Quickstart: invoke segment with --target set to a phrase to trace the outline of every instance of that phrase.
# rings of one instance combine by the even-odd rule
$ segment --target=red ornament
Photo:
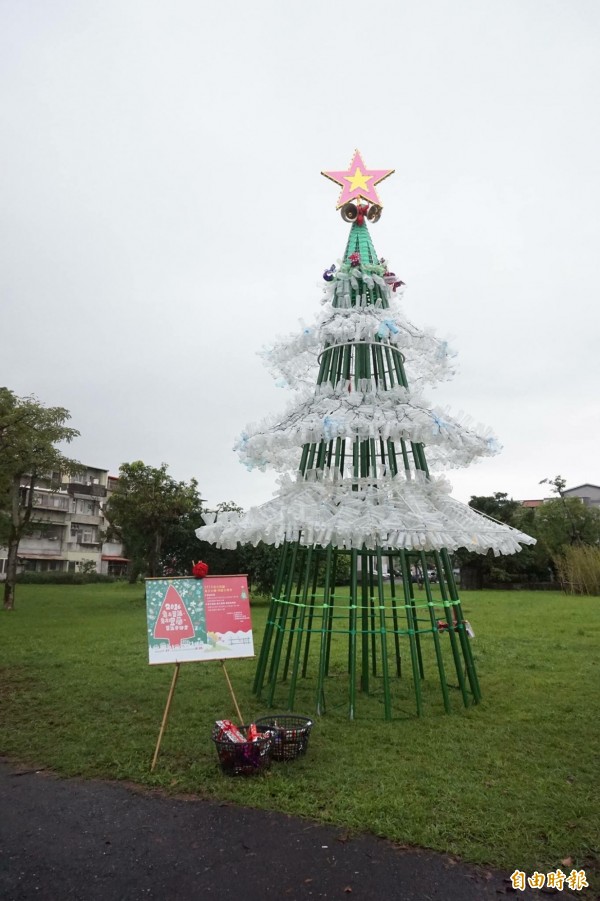
[[[355,252],[349,255],[349,259],[348,257],[351,267],[356,267],[360,265],[361,259],[359,252]]]
[[[356,221],[359,226],[364,224],[364,219],[367,212],[369,208],[368,205],[364,205],[358,204],[357,207],[357,217]]]
[[[386,271],[383,276],[386,283],[393,288],[391,289],[395,292],[398,287],[405,285],[405,284],[402,280],[398,280],[394,272]]]
[[[205,577],[208,573],[209,569],[208,565],[201,561],[197,561],[199,562],[193,564],[192,575],[196,578],[200,579]]]

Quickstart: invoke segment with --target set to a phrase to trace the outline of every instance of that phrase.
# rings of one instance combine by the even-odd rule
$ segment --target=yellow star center
[[[368,183],[374,176],[364,174],[358,165],[357,167],[350,176],[346,176],[350,184],[350,190],[353,191],[359,189],[368,190],[369,186]]]

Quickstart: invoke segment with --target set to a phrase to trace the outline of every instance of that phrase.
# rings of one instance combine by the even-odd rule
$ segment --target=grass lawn
[[[481,705],[464,710],[457,691],[452,716],[434,704],[421,719],[413,715],[414,706],[400,697],[392,722],[384,722],[380,692],[362,699],[354,723],[345,718],[346,675],[332,676],[327,687],[328,713],[314,724],[307,756],[291,764],[275,764],[268,775],[255,779],[227,778],[220,773],[210,733],[215,718],[236,718],[218,662],[183,665],[156,773],[149,769],[173,670],[172,666],[148,666],[143,587],[118,584],[77,586],[18,586],[15,612],[0,614],[0,753],[9,759],[70,775],[129,780],[145,786],[308,816],[355,830],[367,830],[398,842],[450,852],[472,862],[527,871],[585,869],[590,885],[600,888],[599,698],[600,694],[600,598],[574,598],[551,592],[464,592],[463,607],[477,634],[473,646],[483,697]],[[251,693],[255,661],[242,659],[227,666],[246,720],[267,712]],[[314,694],[300,687],[295,711],[312,715]],[[255,641],[260,646],[267,607],[253,606]]]

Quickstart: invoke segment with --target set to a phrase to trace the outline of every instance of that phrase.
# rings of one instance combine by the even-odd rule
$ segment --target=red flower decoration
[[[209,569],[208,565],[201,561],[197,561],[199,562],[193,564],[192,575],[196,578],[201,579],[205,577],[208,573]]]

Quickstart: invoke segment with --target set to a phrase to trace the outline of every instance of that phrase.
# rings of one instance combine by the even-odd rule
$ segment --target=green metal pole
[[[282,676],[282,681],[286,681],[288,674],[289,666],[293,644],[296,634],[296,622],[298,617],[300,601],[302,594],[302,585],[305,579],[305,572],[307,560],[307,549],[301,546],[299,553],[297,584],[292,611],[292,616],[288,636],[288,640]]]
[[[253,688],[255,694],[260,695],[262,689],[266,667],[268,660],[275,622],[277,605],[279,600],[285,568],[285,564],[289,551],[289,544],[284,541],[280,555],[277,572],[264,635],[256,673]]]
[[[420,556],[421,566],[423,574],[423,582],[427,599],[433,637],[434,645],[445,709],[447,713],[451,713],[451,708],[440,642],[434,608],[433,596],[429,579],[427,568],[427,563],[425,553],[421,551]]]
[[[357,578],[358,554],[356,550],[352,548],[351,555],[351,575],[350,598],[350,624],[349,647],[349,717],[352,721],[355,717],[356,703],[356,658],[357,642],[356,638],[357,630],[358,590]]]
[[[325,711],[324,681],[325,675],[327,641],[326,640],[326,628],[328,620],[328,612],[330,585],[332,546],[330,544],[326,550],[326,562],[325,575],[324,596],[322,621],[317,689],[316,707],[318,715],[322,715]]]
[[[377,661],[376,652],[377,646],[375,613],[374,580],[373,557],[370,553],[368,557],[369,579],[369,602],[370,618],[371,658],[372,674],[375,678],[377,674]]]
[[[331,572],[330,595],[330,603],[327,630],[326,662],[325,675],[329,676],[329,668],[331,644],[334,614],[336,577],[337,575],[337,548],[333,548]]]
[[[396,669],[398,678],[401,678],[401,656],[399,634],[398,606],[397,605],[395,587],[394,559],[391,555],[389,558],[390,584],[390,592],[394,631],[394,638],[396,662]]]
[[[452,570],[451,562],[449,558],[448,552],[445,548],[441,553],[442,560],[446,574],[451,599],[455,602],[456,617],[455,622],[457,626],[460,641],[464,657],[468,676],[473,696],[474,702],[477,703],[481,700],[481,692],[476,671],[469,638],[464,627],[464,617]]]
[[[386,720],[391,720],[392,716],[391,709],[390,684],[389,677],[387,647],[387,638],[385,614],[385,599],[382,570],[383,566],[383,561],[381,549],[377,549],[378,592],[380,620],[381,652],[382,670],[384,694],[384,714]]]
[[[400,441],[404,467],[405,471],[409,471],[410,469],[409,459],[405,440],[401,439]]]
[[[448,625],[448,632],[457,676],[465,707],[469,706],[469,699],[462,671],[462,664],[455,633],[453,626],[452,606],[449,601],[448,594],[444,579],[444,572],[439,551],[435,551],[434,556],[440,590],[447,620],[449,620]]]
[[[283,602],[281,606],[281,611],[272,659],[271,664],[271,669],[269,675],[269,681],[268,704],[272,706],[276,683],[279,664],[284,637],[285,625],[289,609],[289,601],[291,594],[296,563],[296,559],[298,548],[298,543],[294,542],[292,546],[292,551],[286,588]]]
[[[411,553],[406,552],[406,558],[409,575],[409,587],[410,595],[408,599],[412,609],[412,619],[415,626],[415,641],[417,652],[419,671],[422,680],[424,677],[424,670],[418,617],[415,603],[414,590],[414,585],[412,577],[411,563],[412,557]]]
[[[415,640],[416,626],[413,615],[413,609],[410,602],[410,574],[406,558],[406,552],[402,549],[399,554],[400,559],[407,619],[408,624],[409,644],[411,652],[411,658],[417,713],[418,717],[422,715],[422,701],[417,649]]]
[[[319,548],[315,548],[313,571],[313,581],[312,585],[306,638],[302,674],[303,678],[306,677],[311,639],[318,579],[319,571],[319,560],[322,555],[322,550]]]
[[[306,613],[311,571],[311,566],[313,554],[313,547],[309,547],[307,551],[304,583],[297,635],[288,698],[288,709],[293,710],[296,688],[304,630],[304,622]]]
[[[362,548],[360,552],[361,568],[361,599],[362,621],[362,633],[361,638],[362,648],[361,671],[361,690],[368,693],[369,689],[369,608],[368,581],[368,572],[366,562],[366,552]]]

